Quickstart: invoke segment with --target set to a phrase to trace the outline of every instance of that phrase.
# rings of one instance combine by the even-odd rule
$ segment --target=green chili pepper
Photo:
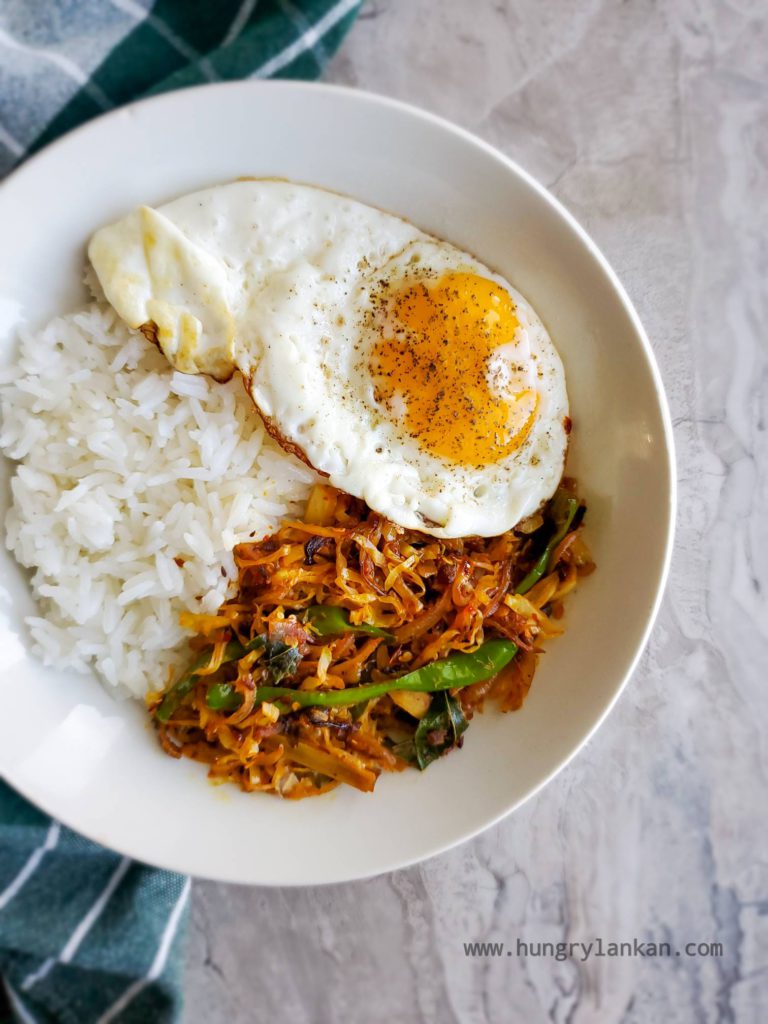
[[[209,688],[206,697],[206,703],[211,710],[220,711],[229,711],[236,710],[242,702],[242,698],[233,685],[229,683],[220,683],[213,683]]]
[[[553,552],[567,534],[580,506],[578,499],[568,496],[562,500],[563,510],[558,516],[557,514],[558,495],[552,507],[557,516],[556,522],[561,518],[561,523],[533,567],[517,587],[516,592],[521,595],[526,593],[547,573]],[[558,492],[563,495],[566,492]]]
[[[200,654],[190,667],[187,672],[165,695],[154,716],[161,722],[167,722],[180,705],[183,699],[193,688],[198,678],[198,672],[209,664],[211,659],[212,649],[207,649]],[[261,635],[254,638],[245,646],[235,639],[226,644],[221,664],[238,660],[250,651],[263,647],[266,643],[266,637]]]
[[[393,635],[389,632],[376,626],[363,623],[355,625],[350,622],[349,612],[341,607],[329,605],[317,605],[306,608],[305,619],[318,636],[334,636],[346,633],[355,633],[393,639]]]
[[[435,692],[462,688],[489,678],[501,670],[517,653],[517,645],[508,640],[489,640],[472,653],[459,652],[429,664],[397,678],[338,690],[315,691],[303,691],[287,687],[259,686],[256,691],[256,702],[271,701],[283,701],[303,707],[317,706],[332,707],[349,706],[383,696],[395,690],[407,690],[425,692]]]

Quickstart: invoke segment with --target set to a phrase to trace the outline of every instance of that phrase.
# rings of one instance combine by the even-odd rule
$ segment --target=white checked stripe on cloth
[[[296,40],[282,51],[273,57],[252,73],[251,78],[266,78],[274,75],[294,61],[301,53],[314,48],[321,39],[333,26],[359,6],[359,0],[339,0],[341,1],[328,11],[316,24],[312,26]]]
[[[0,910],[4,909],[14,898],[36,871],[45,854],[55,848],[59,840],[61,832],[61,826],[55,821],[50,825],[43,844],[33,851],[29,858],[15,877],[0,895]]]
[[[164,931],[154,959],[147,974],[133,982],[120,997],[98,1020],[96,1024],[108,1024],[115,1019],[148,984],[160,977],[165,966],[184,908],[189,897],[191,886],[191,879],[187,878],[177,902],[170,915]]]
[[[58,955],[45,960],[38,969],[25,978],[21,986],[22,991],[29,991],[36,983],[44,978],[57,963],[69,963],[72,959],[83,941],[106,906],[130,866],[131,862],[128,858],[122,858],[117,867],[109,879],[107,884],[87,913],[74,929],[70,937]]]

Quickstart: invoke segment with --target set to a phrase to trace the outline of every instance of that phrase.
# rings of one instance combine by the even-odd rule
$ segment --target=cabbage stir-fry
[[[543,641],[562,632],[563,599],[594,566],[582,536],[585,507],[566,479],[546,508],[500,537],[445,540],[402,528],[369,510],[363,502],[324,484],[313,488],[303,520],[285,522],[273,536],[234,548],[239,589],[214,615],[183,615],[183,624],[195,633],[188,669],[165,689],[147,698],[164,749],[174,757],[187,756],[207,763],[212,780],[237,782],[243,789],[271,791],[292,799],[320,794],[342,783],[371,792],[381,771],[399,771],[411,765],[421,769],[461,744],[470,719],[490,699],[505,711],[519,709],[529,688]]]

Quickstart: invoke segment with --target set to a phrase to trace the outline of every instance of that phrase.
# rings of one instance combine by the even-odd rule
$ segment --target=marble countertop
[[[185,1024],[249,1024],[279,1020],[293,1024],[562,1022],[623,1024],[768,1020],[768,437],[768,246],[768,19],[764,0],[703,3],[699,0],[498,0],[370,0],[327,77],[422,105],[465,126],[520,161],[567,205],[605,252],[633,297],[655,348],[672,406],[679,462],[680,508],[671,582],[649,647],[622,700],[592,742],[541,794],[483,837],[415,868],[362,883],[311,890],[261,890],[198,883],[194,891]],[[631,955],[596,957],[596,946],[563,959],[533,955],[538,943],[640,942]],[[653,943],[721,943],[721,955],[649,956]],[[512,956],[467,956],[464,942],[505,942]]]

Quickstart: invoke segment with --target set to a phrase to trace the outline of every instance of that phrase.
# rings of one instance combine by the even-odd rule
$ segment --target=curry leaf
[[[459,701],[446,691],[441,691],[434,696],[429,710],[420,721],[414,735],[413,744],[416,763],[420,770],[425,770],[428,765],[451,749],[460,745],[461,738],[468,726],[468,722],[462,711]]]
[[[282,679],[294,675],[302,657],[297,647],[292,647],[280,642],[268,642],[265,648],[265,659],[264,664],[267,675],[273,684],[278,684]]]

